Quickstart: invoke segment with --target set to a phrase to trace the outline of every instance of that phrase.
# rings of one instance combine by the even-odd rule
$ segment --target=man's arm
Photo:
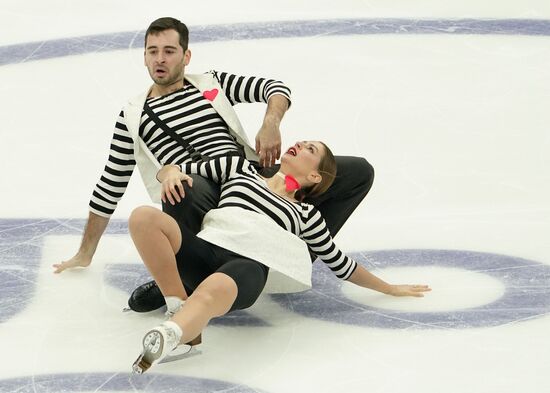
[[[66,269],[76,267],[85,267],[89,266],[97,248],[99,241],[107,226],[109,221],[109,217],[102,217],[90,211],[88,220],[85,227],[81,244],[77,254],[70,259],[59,264],[52,265],[55,269],[54,273],[60,273]]]
[[[270,97],[267,107],[262,126],[256,136],[255,141],[255,148],[260,157],[259,163],[264,167],[269,167],[274,165],[276,160],[280,158],[281,152],[281,142],[280,123],[289,106],[289,100],[283,95],[276,94]]]
[[[256,145],[255,149],[260,157],[260,165],[267,167],[274,165],[276,159],[280,158],[281,152],[281,137],[279,128],[281,120],[290,106],[291,100],[291,92],[290,88],[280,81],[267,78],[244,76],[240,76],[223,72],[216,72],[216,76],[226,96],[233,105],[237,103],[267,103],[267,108],[263,123],[255,139]]]
[[[99,241],[109,221],[109,217],[113,214],[119,201],[124,194],[136,164],[134,156],[133,141],[126,126],[123,110],[121,111],[117,120],[111,141],[109,155],[103,172],[93,191],[89,204],[89,216],[85,228],[81,244],[77,253],[70,259],[54,265],[55,273],[59,273],[68,268],[89,266],[95,253]]]

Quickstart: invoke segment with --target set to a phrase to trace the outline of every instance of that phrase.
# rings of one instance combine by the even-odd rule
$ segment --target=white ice
[[[344,250],[364,252],[407,249],[447,249],[499,254],[550,266],[550,110],[550,36],[494,35],[389,35],[320,36],[190,44],[193,55],[188,73],[219,69],[246,75],[262,75],[280,78],[293,89],[293,105],[281,124],[284,146],[298,139],[323,139],[339,154],[365,156],[377,170],[374,187],[335,240]],[[122,312],[128,293],[105,282],[106,270],[124,264],[137,265],[139,258],[127,234],[106,234],[91,268],[53,276],[51,265],[72,256],[79,246],[81,226],[68,220],[87,217],[87,203],[105,163],[114,122],[125,100],[149,85],[140,48],[0,65],[0,223],[24,218],[13,243],[5,244],[8,233],[1,228],[0,271],[5,289],[18,280],[27,280],[34,290],[13,300],[0,300],[1,314],[17,308],[22,310],[0,325],[0,391],[64,391],[121,391],[107,383],[129,372],[145,330],[162,320],[162,312],[141,315]],[[504,311],[512,315],[508,323],[467,328],[417,328],[397,329],[332,322],[295,313],[265,295],[248,313],[269,326],[212,324],[205,332],[202,355],[157,366],[157,383],[168,376],[219,381],[230,384],[237,391],[285,392],[447,392],[498,393],[550,391],[550,315],[550,301],[534,306],[526,294],[524,305]],[[178,16],[191,27],[241,22],[360,18],[447,19],[550,19],[550,4],[546,1],[366,1],[240,2],[121,1],[2,0],[0,47],[69,37],[142,30],[157,16]],[[391,282],[413,280],[432,285],[434,291],[422,299],[390,298],[344,284],[345,303],[374,307],[380,313],[402,311],[421,314],[464,311],[485,305],[489,308],[512,288],[486,271],[473,271],[461,266],[428,266],[419,262],[406,266],[383,266],[375,271]],[[151,203],[136,175],[113,217],[124,221],[135,206]],[[251,138],[259,128],[264,110],[262,105],[241,105],[237,110]],[[79,387],[71,380],[42,385],[32,382],[66,373],[92,378],[96,385]],[[187,391],[183,385],[138,385],[134,391]],[[68,232],[37,230],[40,220],[57,220]],[[547,291],[550,281],[541,274],[526,291]],[[41,250],[39,264],[26,265],[25,247]],[[24,385],[5,385],[5,381],[21,377]],[[530,309],[536,310],[530,318],[513,318]],[[326,304],[342,301],[326,296]]]

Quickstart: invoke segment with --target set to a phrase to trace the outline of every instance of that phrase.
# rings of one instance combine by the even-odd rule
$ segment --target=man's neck
[[[155,83],[151,89],[150,94],[149,92],[149,97],[158,97],[167,95],[172,93],[183,88],[184,86],[184,82],[183,80],[179,80],[169,85],[159,85]]]

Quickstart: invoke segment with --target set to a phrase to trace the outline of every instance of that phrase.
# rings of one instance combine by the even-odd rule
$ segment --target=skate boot
[[[165,299],[167,309],[165,313],[166,318],[169,319],[173,317],[183,306],[185,302],[181,299],[175,296],[166,296]],[[194,346],[198,345],[202,343],[202,339],[201,334],[194,339],[185,344],[189,346]]]
[[[178,297],[176,296],[167,296],[164,298],[166,305],[166,309],[165,316],[169,319],[173,317],[183,306],[184,305],[184,301]]]
[[[130,309],[136,312],[149,312],[158,309],[165,305],[165,300],[158,286],[154,280],[138,286],[132,293],[128,301],[128,305]]]
[[[143,339],[143,349],[140,355],[133,364],[132,368],[134,374],[141,374],[149,369],[149,368],[158,363],[168,356],[178,345],[182,334],[182,332],[178,325],[171,321],[167,321],[162,324],[154,328],[146,333]]]

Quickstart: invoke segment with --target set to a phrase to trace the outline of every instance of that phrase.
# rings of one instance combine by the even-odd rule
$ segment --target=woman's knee
[[[218,303],[222,299],[227,301],[232,304],[237,296],[238,290],[237,286],[234,280],[226,274],[220,273],[213,273],[194,291],[193,296],[196,300],[200,300],[208,306]]]
[[[155,208],[150,206],[140,206],[132,211],[128,221],[128,225],[130,233],[133,234],[144,231],[153,229],[155,226],[155,222],[157,222],[162,212]]]

